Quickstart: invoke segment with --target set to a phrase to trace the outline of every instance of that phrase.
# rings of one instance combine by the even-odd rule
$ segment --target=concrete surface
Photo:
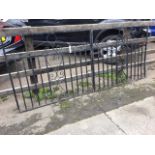
[[[124,134],[124,132],[120,129],[109,119],[107,117],[105,114],[99,114],[101,115],[94,116],[90,118],[74,123],[75,124],[66,125],[59,129],[48,134],[65,135],[71,135],[69,134],[78,135],[85,134],[92,135],[97,134],[116,135]]]
[[[88,135],[95,134],[107,134],[105,135],[112,134],[112,135],[119,134],[141,134],[145,135],[150,134],[150,135],[155,134],[155,97],[149,97],[137,102],[132,103],[132,104],[121,107],[115,110],[110,111],[105,114],[101,114],[96,116],[94,116],[85,120],[80,121],[70,125],[66,125],[59,129],[55,131],[48,133],[49,134],[53,135],[75,134],[73,135],[80,134],[90,134]]]
[[[148,97],[150,98],[145,98],[144,100],[137,102],[135,102],[129,105],[121,107],[115,110],[108,112],[107,113],[112,120],[118,125],[121,126],[119,127],[127,133],[125,134],[155,134],[155,97]]]
[[[117,87],[100,92],[82,96],[72,99],[67,101],[67,108],[61,108],[62,103],[53,104],[45,107],[28,112],[23,113],[19,113],[16,108],[16,105],[12,96],[9,96],[6,101],[0,103],[0,135],[21,134],[86,134],[99,134],[103,135],[112,134],[155,134],[155,93],[155,66],[151,66],[148,71],[148,77],[136,82],[132,82],[128,85]]]

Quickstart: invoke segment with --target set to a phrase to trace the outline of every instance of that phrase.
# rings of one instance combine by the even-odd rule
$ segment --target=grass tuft
[[[123,83],[127,81],[127,75],[123,72],[125,71],[121,71],[117,73],[117,74],[113,72],[107,73],[98,74],[97,77],[104,78],[108,78],[112,80],[116,80],[117,78],[118,83]]]
[[[67,109],[71,107],[71,103],[68,101],[64,101],[60,103],[60,106],[61,110]]]
[[[8,96],[1,96],[0,99],[0,101],[4,102],[8,100]]]
[[[57,96],[54,91],[52,91],[48,88],[41,88],[38,90],[38,94],[34,94],[32,91],[28,92],[25,92],[24,95],[25,98],[30,98],[30,97],[34,98],[38,101],[41,101],[45,99],[53,99],[57,97]]]
[[[87,81],[81,81],[80,83],[79,81],[79,86],[84,88],[85,87],[90,87],[91,85],[92,84]]]

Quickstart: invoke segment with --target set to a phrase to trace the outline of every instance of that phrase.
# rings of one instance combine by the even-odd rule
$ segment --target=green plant
[[[127,76],[124,72],[123,70],[122,70],[117,73],[117,74],[113,72],[98,74],[97,77],[104,78],[108,78],[112,80],[117,80],[119,84],[120,83],[123,83],[127,81]]]
[[[60,103],[60,108],[63,109],[61,110],[66,109],[71,107],[71,103],[68,101],[64,101]]]
[[[34,95],[32,91],[28,92],[28,91],[24,93],[24,97],[26,98],[30,98],[35,96]]]
[[[113,80],[117,79],[116,78],[116,74],[113,72],[109,73],[111,72],[107,73],[102,73],[97,75],[97,77],[104,78],[109,78]]]
[[[72,95],[73,93],[74,95],[74,90],[68,90],[68,94]]]
[[[55,92],[59,90],[60,88],[58,86],[54,86],[56,87],[53,87],[53,91]]]
[[[79,84],[79,86],[83,87],[87,87],[92,86],[90,85],[92,84],[87,81],[80,81]]]
[[[117,74],[118,79],[117,77],[118,83],[123,83],[127,82],[127,75],[122,71]]]
[[[6,102],[4,101],[8,100],[8,96],[1,96],[0,99],[2,102]]]
[[[30,98],[30,97],[34,98],[38,101],[41,101],[45,99],[53,99],[57,97],[57,95],[53,92],[55,91],[52,91],[48,88],[41,88],[39,89],[37,94],[35,94],[31,91],[29,92],[25,92],[24,97],[26,98]]]

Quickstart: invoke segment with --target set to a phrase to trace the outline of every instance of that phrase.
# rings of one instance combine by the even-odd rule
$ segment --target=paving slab
[[[66,125],[59,129],[55,131],[49,133],[47,134],[62,135],[70,135],[68,134],[77,135],[85,135],[83,134],[92,135],[101,135],[120,135],[124,134],[123,131],[121,131],[110,119],[109,120],[105,114],[99,114],[101,115],[94,116],[89,118],[72,124]]]
[[[128,134],[149,135],[155,134],[155,97],[153,96],[150,97],[146,98],[143,100],[136,102],[133,103],[119,108],[108,112],[106,113],[118,126]]]
[[[8,96],[4,102],[0,102],[0,135],[3,134],[45,134],[49,133],[54,134],[124,134],[154,134],[154,124],[155,112],[154,107],[155,83],[155,78],[154,71],[150,70],[148,77],[140,81],[132,82],[128,85],[117,87],[111,89],[107,89],[103,91],[80,96],[76,98],[59,103],[50,105],[45,107],[24,113],[19,113],[14,102],[13,96]],[[133,105],[129,109],[128,108],[129,105]],[[67,107],[62,105],[66,105],[67,103]],[[151,69],[155,70],[155,68]]]

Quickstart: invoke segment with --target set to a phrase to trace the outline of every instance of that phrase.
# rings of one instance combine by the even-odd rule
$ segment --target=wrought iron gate
[[[9,73],[1,76],[8,77],[10,78],[12,89],[8,89],[7,92],[9,94],[14,94],[14,95],[19,111],[27,111],[50,104],[58,102],[67,98],[71,98],[77,96],[103,90],[130,82],[132,80],[138,80],[144,78],[146,75],[146,59],[147,37],[145,37],[140,41],[129,38],[125,36],[122,36],[121,39],[116,40],[109,43],[101,42],[96,42],[96,40],[93,36],[93,30],[90,30],[89,36],[90,40],[87,44],[71,45],[68,42],[68,46],[56,48],[51,48],[43,50],[10,54],[6,54],[5,49],[3,47],[4,58],[8,72]],[[11,69],[13,63],[15,67],[13,71]]]

